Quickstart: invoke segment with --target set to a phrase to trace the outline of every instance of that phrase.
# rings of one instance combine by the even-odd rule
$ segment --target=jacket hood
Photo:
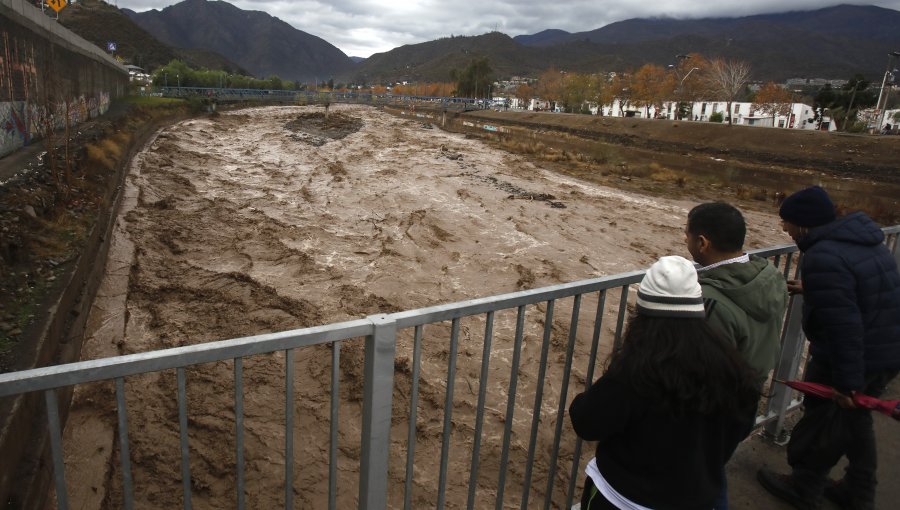
[[[781,320],[781,317],[769,317],[772,313],[772,307],[770,303],[774,291],[783,287],[784,277],[778,270],[765,270],[770,265],[767,260],[752,254],[749,262],[730,264],[702,271],[698,275],[700,284],[715,288],[727,297],[754,319],[761,322],[772,320]]]
[[[811,229],[807,236],[798,240],[797,244],[800,251],[805,251],[819,241],[828,240],[867,246],[881,244],[884,240],[884,234],[878,224],[862,212],[855,212],[840,218],[828,224]]]

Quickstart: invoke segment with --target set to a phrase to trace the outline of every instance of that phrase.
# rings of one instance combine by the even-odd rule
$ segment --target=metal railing
[[[35,391],[44,391],[57,505],[61,509],[68,508],[59,397],[69,387],[97,381],[114,381],[122,495],[121,507],[131,509],[134,503],[129,427],[141,426],[128,421],[125,378],[168,370],[176,371],[183,508],[192,508],[192,494],[189,429],[192,437],[202,432],[190,429],[187,413],[187,368],[206,363],[233,360],[235,433],[234,470],[234,508],[245,509],[245,471],[243,359],[268,353],[284,353],[284,508],[294,508],[295,469],[313,469],[294,460],[295,350],[323,344],[331,347],[331,397],[328,463],[328,508],[338,508],[337,497],[353,498],[348,489],[338,493],[338,426],[345,403],[340,400],[341,343],[364,338],[364,358],[358,491],[358,507],[365,509],[436,507],[485,508],[491,497],[496,510],[515,504],[524,509],[540,501],[542,509],[571,507],[581,468],[590,454],[565,423],[567,403],[592,383],[600,363],[621,340],[629,308],[630,286],[641,281],[644,270],[316,327],[49,367],[0,375],[0,398]],[[420,437],[421,383],[435,384],[434,379],[445,382],[442,416],[431,416],[433,437],[440,437],[440,458],[434,446],[416,463],[416,450]],[[799,324],[800,298],[793,298],[785,322],[781,359],[773,376],[788,379],[797,375],[805,346]],[[783,385],[773,385],[767,407],[756,423],[778,437],[782,431],[785,414],[799,403]],[[769,259],[788,277],[795,277],[800,260],[795,245],[784,245],[750,252]],[[401,378],[408,386],[409,409],[401,409],[394,401]],[[405,439],[391,433],[393,416],[406,415]],[[898,225],[887,229],[889,247],[899,260]],[[425,327],[446,331],[449,321],[449,335],[425,339]],[[477,402],[455,392],[463,381]],[[456,418],[456,413],[474,414],[474,425]],[[411,343],[412,359],[397,354],[400,343],[408,351]],[[570,319],[556,320],[557,309],[570,312]],[[390,470],[399,475],[389,482]],[[484,328],[481,337],[470,333]]]
[[[459,97],[412,95],[355,91],[331,91],[255,89],[206,87],[166,86],[155,88],[163,97],[177,97],[182,98],[197,97],[224,102],[233,101],[259,101],[306,105],[308,104],[345,103],[375,105],[416,105],[438,107],[454,110],[480,110],[498,107],[489,100]]]

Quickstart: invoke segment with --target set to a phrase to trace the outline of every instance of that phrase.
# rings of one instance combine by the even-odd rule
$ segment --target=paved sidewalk
[[[756,480],[756,473],[759,467],[765,464],[778,471],[786,473],[790,471],[786,461],[786,449],[756,434],[739,446],[727,469],[729,484],[729,504],[731,509],[791,510],[793,507],[780,501],[762,488]],[[878,477],[879,481],[876,503],[877,510],[887,510],[900,508],[900,422],[877,413],[874,417],[879,455]],[[900,376],[889,385],[884,397],[888,399],[900,399]],[[841,478],[846,460],[832,471],[832,478]],[[839,508],[827,500],[822,510],[832,510]]]

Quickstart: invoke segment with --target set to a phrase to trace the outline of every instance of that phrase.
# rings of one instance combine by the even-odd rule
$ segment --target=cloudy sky
[[[614,22],[632,18],[653,17],[693,18],[714,17],[731,17],[796,10],[810,10],[841,4],[871,5],[900,10],[900,0],[719,0],[714,2],[701,0],[526,0],[229,0],[231,4],[245,10],[258,10],[279,18],[300,30],[322,38],[351,56],[365,57],[408,44],[415,44],[453,35],[477,35],[496,30],[512,36],[536,33],[546,29],[560,29],[572,32],[592,30]],[[179,2],[175,0],[106,0],[120,7],[140,11],[163,8]]]

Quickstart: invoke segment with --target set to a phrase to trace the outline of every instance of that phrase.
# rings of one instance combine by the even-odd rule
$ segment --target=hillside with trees
[[[246,73],[242,67],[222,55],[211,50],[187,50],[172,47],[162,42],[136,24],[118,8],[101,0],[81,0],[76,3],[71,3],[59,13],[59,22],[65,27],[101,48],[107,49],[107,43],[112,42],[117,46],[115,54],[127,63],[133,64],[148,70],[152,70],[175,59],[180,59],[193,67],[215,69],[233,73]]]
[[[174,47],[214,50],[226,56],[259,78],[276,75],[284,79],[304,81],[320,80],[325,81],[353,67],[353,63],[347,55],[323,39],[298,30],[281,20],[263,12],[242,10],[226,2],[201,0],[186,0],[160,10],[153,10],[142,12],[126,11],[133,21],[160,40]]]

